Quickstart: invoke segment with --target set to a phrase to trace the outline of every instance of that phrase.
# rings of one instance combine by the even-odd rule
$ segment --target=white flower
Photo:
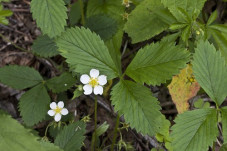
[[[58,102],[58,104],[54,103],[56,102],[52,102],[50,105],[51,110],[48,111],[48,113],[50,116],[54,116],[55,121],[57,122],[61,120],[61,116],[63,115],[67,115],[68,114],[68,110],[65,108],[64,107],[64,103],[65,102],[62,101]]]
[[[128,0],[123,0],[122,5],[126,5],[124,6],[128,8],[129,6],[130,8],[130,3],[132,3],[132,1]]]
[[[91,69],[90,72],[90,76],[86,74],[84,74],[80,77],[80,81],[84,84],[86,84],[83,86],[84,94],[86,95],[90,95],[93,91],[95,95],[99,95],[98,94],[102,95],[103,93],[103,87],[107,82],[107,76],[103,75],[100,75],[99,77],[99,70],[93,69]]]

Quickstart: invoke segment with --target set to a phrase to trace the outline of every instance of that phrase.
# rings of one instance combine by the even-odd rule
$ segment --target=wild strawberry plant
[[[67,100],[57,101],[50,97],[50,92],[56,94],[73,89],[74,93],[73,99],[82,95],[95,95],[95,123],[90,150],[105,150],[99,143],[99,137],[108,129],[109,125],[105,123],[97,127],[97,95],[111,95],[110,99],[117,116],[115,133],[118,133],[118,125],[120,117],[124,117],[125,122],[133,129],[140,133],[151,137],[155,136],[158,141],[164,143],[161,148],[173,151],[206,151],[210,149],[214,150],[218,145],[224,151],[227,145],[227,107],[222,105],[227,95],[227,69],[226,65],[227,55],[227,25],[216,23],[218,11],[214,11],[210,16],[206,15],[202,18],[202,10],[207,0],[125,0],[121,1],[115,0],[91,0],[85,1],[79,0],[72,4],[62,0],[31,0],[31,13],[42,33],[34,42],[32,48],[32,53],[40,57],[47,58],[59,55],[65,58],[68,68],[64,67],[62,75],[49,79],[41,76],[39,72],[32,68],[23,66],[10,65],[0,68],[0,82],[10,87],[25,92],[20,98],[18,108],[23,121],[22,125],[17,122],[4,112],[0,111],[1,128],[0,137],[1,135],[0,149],[8,151],[15,150],[25,150],[44,151],[57,150],[72,151],[81,149],[85,137],[86,117],[81,122],[68,118],[63,119],[65,115],[72,114],[63,104],[67,104]],[[162,84],[168,84],[172,81],[168,88],[179,113],[172,125],[160,111],[161,107],[157,98],[152,93],[148,86],[158,86]],[[144,47],[140,47],[126,69],[122,68],[122,58],[127,48],[128,43],[136,44],[153,38],[152,44],[148,42]],[[196,95],[200,88],[210,97],[214,105],[203,107],[204,100],[200,101],[202,105],[197,105],[199,109],[189,110],[188,100]],[[30,129],[41,121],[49,121],[42,140]],[[5,17],[12,14],[8,11],[3,10],[0,6],[0,23],[7,23]],[[122,139],[118,143],[114,134],[112,146],[106,150],[121,149]],[[50,139],[47,133],[53,127],[59,127],[54,137]],[[122,45],[124,31],[131,38]]]

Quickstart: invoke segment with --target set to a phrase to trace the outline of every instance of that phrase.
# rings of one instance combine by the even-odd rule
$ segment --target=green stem
[[[46,128],[45,133],[45,137],[47,137],[47,132],[49,128],[49,127],[53,125],[53,122],[51,122],[51,124],[50,122]]]
[[[28,52],[29,51],[25,49],[21,47],[20,47],[5,37],[4,35],[0,34],[0,37],[5,41],[11,44],[16,48],[21,50],[22,51]]]
[[[118,129],[120,120],[120,118],[119,113],[117,116],[116,123],[114,131],[114,134],[112,143],[111,147],[111,151],[114,151],[114,146],[116,141]]]
[[[83,1],[81,0],[79,0],[80,5],[81,15],[82,25],[85,25],[85,19],[84,12],[84,8]]]
[[[95,123],[94,132],[92,136],[92,143],[91,148],[95,151],[96,147],[96,136],[97,138],[96,134],[97,136],[96,132],[97,134],[96,128],[97,130],[97,96],[95,96],[95,108],[94,112],[95,116],[94,114],[95,118],[94,116],[95,120]]]

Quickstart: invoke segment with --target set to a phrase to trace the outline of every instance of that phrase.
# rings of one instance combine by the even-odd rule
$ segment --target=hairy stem
[[[119,124],[120,118],[119,113],[117,116],[116,123],[114,131],[114,134],[112,143],[111,147],[111,151],[114,151],[114,146],[116,141],[117,135]]]
[[[84,8],[83,1],[81,0],[79,0],[81,13],[81,17],[82,25],[85,25],[85,19],[84,12]]]
[[[96,139],[97,135],[96,137],[97,133],[96,135],[97,131],[96,133],[97,125],[97,96],[95,96],[95,108],[94,112],[95,116],[94,114],[95,118],[94,116],[95,120],[94,133],[93,132],[92,139],[92,143],[91,148],[95,151],[96,147]]]

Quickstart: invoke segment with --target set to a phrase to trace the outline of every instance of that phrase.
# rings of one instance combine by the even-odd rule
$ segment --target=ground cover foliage
[[[32,40],[29,47],[20,46],[9,37],[0,32],[1,39],[8,44],[2,45],[0,53],[0,80],[1,86],[17,92],[16,105],[18,118],[7,109],[0,105],[0,150],[12,151],[16,150],[21,151],[66,151],[89,150],[136,150],[201,151],[218,150],[225,151],[227,147],[227,92],[226,88],[227,84],[227,17],[226,0],[215,1],[211,9],[206,8],[212,5],[212,0],[86,0],[34,0],[28,1],[24,0],[30,12],[31,20],[39,33]],[[10,28],[14,15],[18,18],[17,9],[10,7],[18,1],[0,0],[0,27]],[[19,53],[23,52],[37,60],[39,65],[26,62],[20,63],[15,63],[4,61],[11,57],[1,57],[1,51],[6,54],[8,45],[12,45]],[[163,105],[154,89],[166,88],[176,111],[172,116],[166,115],[172,108],[166,108],[167,112],[163,112]],[[78,106],[83,103],[82,99],[87,100],[91,99],[92,105],[87,107],[88,113]],[[130,133],[136,136],[138,144],[131,139],[127,140],[126,136]],[[103,118],[98,114],[102,114],[104,108],[112,118]],[[41,72],[46,68],[51,75]]]

